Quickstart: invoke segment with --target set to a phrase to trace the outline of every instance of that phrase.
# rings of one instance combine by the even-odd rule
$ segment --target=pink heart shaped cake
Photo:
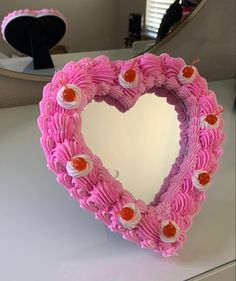
[[[77,62],[69,62],[63,69],[55,74],[51,82],[44,87],[38,122],[42,134],[41,143],[48,162],[48,168],[56,174],[58,182],[64,186],[72,197],[79,202],[81,207],[93,212],[97,218],[107,225],[111,230],[122,234],[123,238],[137,243],[143,248],[147,248],[159,252],[164,256],[174,255],[182,246],[185,240],[187,231],[190,227],[194,216],[198,213],[201,204],[206,198],[206,192],[211,183],[212,177],[218,166],[219,159],[222,153],[223,131],[222,108],[217,102],[214,92],[208,89],[206,80],[200,76],[195,66],[187,65],[181,58],[173,58],[166,54],[158,56],[148,53],[126,61],[112,61],[103,55],[95,58],[85,58]],[[81,113],[87,104],[94,100],[98,102],[104,101],[122,112],[129,110],[144,93],[151,93],[161,97],[165,97],[168,103],[172,104],[177,112],[180,123],[180,148],[179,155],[165,179],[159,191],[154,197],[153,201],[147,205],[141,199],[136,199],[129,191],[125,190],[120,182],[114,178],[104,166],[100,158],[89,149],[81,133],[82,120]]]

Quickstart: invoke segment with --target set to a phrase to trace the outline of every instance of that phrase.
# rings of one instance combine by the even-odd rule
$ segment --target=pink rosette
[[[126,240],[128,240],[133,242],[137,244],[141,243],[140,242],[140,239],[136,231],[135,232],[135,228],[134,230],[127,230],[123,232],[122,237]]]
[[[51,117],[52,116],[48,115],[44,114],[46,115],[41,115],[38,119],[38,125],[40,129],[43,134],[47,134],[48,132],[49,124]]]
[[[56,157],[54,157],[53,152],[50,160],[49,162],[48,160],[48,169],[55,173],[55,174],[59,174],[67,172],[66,171],[64,164],[63,166],[62,163],[58,161]]]
[[[54,91],[53,84],[54,83],[49,83],[45,85],[43,89],[43,96],[44,100],[40,101],[43,102],[45,100],[50,99],[52,96]],[[42,113],[46,113],[48,112],[44,112]]]
[[[70,62],[70,63],[65,65],[63,69],[63,71],[69,79],[70,83],[67,81],[64,83],[73,84],[81,90],[84,98],[84,94],[87,98],[87,100],[91,100],[94,96],[96,94],[96,90],[92,82],[92,80],[91,76],[86,69],[85,69],[78,64],[80,63],[74,62]],[[87,102],[86,100],[85,103]]]
[[[157,242],[155,240],[151,239],[147,240],[141,241],[141,243],[140,243],[142,248],[147,249],[156,249],[158,246]]]
[[[60,164],[64,167],[66,167],[67,161],[68,161],[74,156],[78,154],[83,154],[83,152],[80,146],[77,142],[71,141],[70,142],[66,140],[65,142],[57,144],[53,152],[53,158],[55,158],[57,162],[62,163]]]
[[[180,215],[185,215],[192,214],[192,212],[195,208],[195,204],[193,200],[189,195],[189,194],[183,192],[179,192],[175,197],[172,203],[172,210],[176,212],[182,214]]]
[[[79,132],[81,128],[81,119],[79,115],[77,114],[70,115],[63,113],[55,113],[55,115],[51,117],[49,124],[47,122],[47,129],[49,136],[50,136],[55,139],[56,143],[62,143],[66,140],[69,139],[74,140],[76,139],[76,135],[79,135]]]
[[[61,71],[57,71],[54,75],[52,79],[52,80],[51,84],[52,82],[53,87],[57,87],[57,89],[58,89],[64,85],[69,82],[69,78],[66,72],[62,70]]]
[[[213,114],[221,111],[222,109],[222,107],[218,105],[218,104],[216,100],[215,94],[211,91],[209,91],[207,96],[204,96],[200,97],[199,102],[201,113],[201,115]]]
[[[166,89],[170,90],[171,91],[178,91],[180,88],[181,87],[179,83],[175,77],[171,77],[167,79],[166,78],[165,85],[164,83]]]
[[[111,86],[112,86],[116,77],[113,69],[110,62],[107,57],[103,56],[100,56],[96,58],[95,57],[93,66],[91,67],[89,71],[91,75],[93,83],[96,84],[97,89],[96,91],[96,95],[103,96],[109,94]]]
[[[185,232],[190,228],[192,220],[192,216],[191,214],[187,215],[184,216],[179,213],[175,212],[172,210],[170,214],[169,220],[172,221],[174,221],[179,227],[182,234],[185,235]],[[180,242],[179,240],[175,243],[179,243]]]
[[[152,218],[154,217],[150,214],[144,214],[142,217],[142,218],[137,227],[137,231],[141,240],[143,241],[152,239],[157,242],[159,241],[159,236],[158,234],[159,226],[157,221]]]
[[[57,181],[63,186],[67,189],[69,190],[69,189],[73,188],[72,179],[68,174],[67,172],[63,172],[65,173],[61,173],[57,175]]]
[[[199,90],[198,92],[198,96],[203,96],[207,95],[208,91],[208,87],[206,79],[205,79],[199,75],[198,71],[197,70],[196,76],[193,83],[194,83]]]
[[[156,85],[156,81],[161,74],[162,76],[162,69],[161,62],[160,58],[154,55],[150,54],[144,54],[144,56],[140,58],[139,63],[141,69],[143,74],[143,81],[145,85],[146,88],[149,89],[155,86]],[[159,88],[160,87],[163,85],[162,80],[159,84]]]
[[[91,68],[90,71],[92,78],[93,83],[98,84],[104,83],[108,85],[113,85],[115,78],[115,74],[110,61],[106,56],[99,56],[94,59],[94,64]]]
[[[53,149],[56,147],[56,143],[55,142],[50,136],[46,135],[42,135],[40,139],[40,142],[45,154],[47,158],[50,158],[51,157],[53,153]]]
[[[112,206],[118,200],[122,190],[120,186],[115,184],[113,184],[112,188],[108,183],[103,181],[99,181],[94,187],[90,194],[91,194],[89,201],[90,200],[94,202],[98,205],[100,209],[104,209],[107,206]]]
[[[195,189],[192,182],[192,173],[189,173],[187,177],[187,174],[186,176],[181,187],[182,192],[190,192]]]
[[[199,190],[195,189],[193,190],[189,193],[190,195],[196,203],[200,203],[204,201],[205,199],[206,201],[207,193],[205,192],[200,192]],[[200,210],[200,207],[199,208]]]
[[[173,243],[167,243],[163,242],[159,243],[157,249],[155,250],[159,251],[162,255],[162,256],[167,258],[172,256],[176,256],[178,255],[177,252],[181,249],[183,244],[185,240],[185,236],[183,235],[181,235],[178,240],[177,242]]]
[[[167,54],[161,54],[160,57],[162,64],[162,68],[164,73],[167,78],[173,77],[177,77],[180,70],[185,64],[183,59],[179,58],[173,58],[171,57]]]
[[[73,187],[69,189],[70,196],[74,199],[78,201],[79,201],[87,197],[89,197],[89,192],[87,188],[81,187],[80,188],[76,187]]]
[[[214,166],[215,166],[216,160],[214,156],[210,151],[206,149],[203,149],[199,151],[196,158],[196,164],[195,169],[198,170],[203,170],[212,171]]]
[[[76,79],[77,75],[78,77],[78,72],[80,72],[82,68],[78,62],[74,61],[71,61],[69,62],[64,66],[62,70],[64,74],[65,73],[67,74],[65,75],[69,78],[71,85],[71,79]],[[67,80],[66,83],[68,82]]]
[[[51,115],[53,115],[53,112],[57,111],[58,112],[63,112],[63,109],[59,106],[55,100],[56,99],[50,98],[46,100],[42,100],[40,103],[40,110],[46,114]]]
[[[110,219],[111,221],[111,216],[109,212],[102,210],[98,210],[95,214],[95,218],[100,220],[101,221],[105,224],[109,226],[111,222]]]
[[[218,146],[218,144],[223,142],[224,137],[218,129],[203,129],[200,134],[199,139],[201,144],[203,148],[211,148],[215,146],[219,147]]]
[[[84,197],[86,198],[83,198],[79,200],[80,206],[82,208],[95,213],[99,210],[99,204],[98,206],[95,202],[91,201],[92,200],[88,197]]]

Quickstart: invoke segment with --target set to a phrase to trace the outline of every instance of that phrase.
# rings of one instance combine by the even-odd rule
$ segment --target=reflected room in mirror
[[[42,5],[49,9],[52,6],[59,11],[65,16],[67,23],[67,30],[62,40],[58,42],[55,48],[51,49],[52,58],[55,68],[35,71],[30,65],[33,60],[29,57],[23,57],[21,53],[17,52],[7,45],[1,37],[0,43],[0,68],[22,73],[26,73],[39,75],[52,76],[55,70],[61,69],[65,63],[71,60],[78,60],[85,56],[94,57],[100,55],[106,55],[111,59],[127,59],[136,56],[155,45],[174,31],[184,20],[194,9],[198,2],[202,3],[206,1],[188,0],[177,1],[171,0],[111,0],[87,1],[88,0],[77,1],[73,0],[68,6],[65,2],[58,2],[56,6],[54,2],[48,1],[44,3],[33,1],[20,0],[14,3],[5,2],[1,7],[0,16],[2,20],[10,11],[14,10],[27,8],[32,9],[42,9]],[[11,59],[5,59],[5,57],[14,57]]]

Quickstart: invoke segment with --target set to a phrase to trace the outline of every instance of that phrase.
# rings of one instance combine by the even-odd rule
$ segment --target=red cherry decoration
[[[71,161],[72,165],[76,170],[81,171],[85,170],[86,169],[88,165],[87,161],[83,158],[82,157],[78,157],[76,158],[72,158]]]
[[[76,93],[75,90],[74,90],[71,88],[67,88],[63,91],[63,95],[62,93],[64,101],[68,102],[72,102],[75,101],[76,97]]]
[[[194,72],[194,68],[191,66],[185,66],[182,71],[183,72],[183,76],[186,78],[190,78],[193,74]]]
[[[127,221],[131,220],[134,216],[134,210],[132,208],[128,207],[124,207],[119,213],[122,219]]]
[[[167,238],[171,238],[175,236],[177,231],[176,228],[172,222],[169,222],[168,224],[164,226],[162,231],[164,236]]]
[[[129,83],[130,83],[134,82],[136,77],[136,73],[135,70],[131,69],[129,69],[125,71],[123,75],[124,80]]]
[[[210,179],[210,175],[206,172],[203,172],[198,175],[198,180],[201,185],[205,185],[209,183],[211,178]]]
[[[218,119],[216,115],[212,114],[211,114],[207,115],[207,117],[205,119],[206,122],[211,125],[215,125]]]

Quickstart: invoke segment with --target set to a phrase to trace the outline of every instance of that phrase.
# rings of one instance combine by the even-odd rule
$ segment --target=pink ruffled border
[[[40,103],[40,115],[38,119],[38,124],[42,134],[41,143],[47,159],[48,168],[56,174],[58,182],[64,186],[73,198],[79,202],[81,207],[93,212],[97,218],[103,222],[113,231],[120,232],[124,239],[140,244],[142,248],[148,248],[161,253],[164,257],[174,255],[182,246],[185,240],[187,231],[191,226],[193,218],[199,211],[200,205],[206,198],[206,193],[199,190],[193,185],[192,178],[196,170],[204,170],[209,172],[211,176],[215,173],[222,152],[223,132],[223,121],[221,117],[222,108],[217,102],[215,94],[207,88],[207,81],[197,73],[193,82],[185,84],[180,83],[178,75],[185,62],[179,58],[173,58],[166,54],[158,56],[151,54],[145,54],[127,61],[111,61],[105,56],[100,56],[93,59],[85,58],[77,62],[68,62],[63,69],[55,74],[51,82],[44,87],[42,99]],[[87,147],[81,132],[81,113],[86,105],[93,100],[99,102],[104,101],[123,112],[134,106],[139,97],[146,93],[152,93],[166,98],[167,102],[175,106],[180,124],[180,152],[168,175],[165,179],[160,191],[149,205],[145,204],[142,200],[134,198],[131,193],[123,188],[121,183],[112,177],[103,165],[101,160]],[[57,102],[57,93],[63,84],[75,84],[82,92],[81,104],[78,109],[69,110],[62,108]],[[77,178],[70,177],[66,170],[66,164],[74,155],[82,153],[87,155],[93,160],[93,170],[88,176]],[[131,230],[124,228],[117,218],[117,213],[126,203],[133,203],[137,205],[141,212],[142,217],[137,226]],[[160,239],[160,225],[163,220],[172,220],[180,227],[181,235],[175,243],[166,243]],[[137,72],[139,80],[137,87],[130,89],[123,88],[118,81],[118,74],[131,67]],[[220,122],[218,128],[206,128],[201,126],[202,115],[217,113]]]
[[[5,29],[8,23],[14,19],[21,16],[41,17],[45,16],[50,15],[56,16],[61,18],[65,23],[66,25],[66,19],[64,15],[59,11],[55,9],[42,9],[38,10],[28,9],[22,9],[18,10],[15,10],[4,17],[4,18],[1,25],[1,29],[2,35],[4,40],[6,40],[5,35]]]

